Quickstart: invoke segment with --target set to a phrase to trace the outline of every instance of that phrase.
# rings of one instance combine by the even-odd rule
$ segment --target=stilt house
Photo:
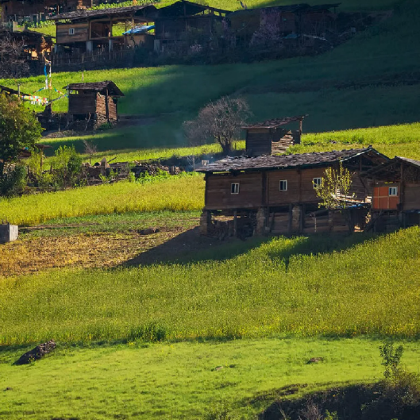
[[[86,83],[73,83],[65,87],[69,93],[69,102],[68,117],[70,121],[79,120],[90,120],[98,124],[105,122],[116,122],[118,118],[117,103],[118,98],[124,95],[114,82],[110,81],[102,81],[104,82]]]
[[[204,166],[196,171],[205,173],[205,206],[201,221],[202,233],[208,234],[214,225],[212,218],[218,215],[233,216],[235,227],[238,223],[252,224],[256,233],[270,232],[281,233],[303,232],[308,233],[325,230],[350,230],[357,224],[363,224],[364,220],[355,213],[347,224],[346,220],[334,221],[327,214],[321,223],[313,218],[317,216],[319,199],[316,193],[316,186],[321,184],[327,167],[338,168],[340,163],[352,173],[351,199],[347,199],[352,205],[361,207],[371,201],[371,189],[367,182],[361,177],[361,173],[389,161],[387,157],[370,147],[364,149],[272,156],[265,155],[254,157],[229,157]]]
[[[389,161],[369,171],[366,176],[373,184],[372,217],[372,226],[374,230],[393,230],[398,227],[403,226],[420,225],[420,161],[410,159],[402,157],[395,157]]]
[[[77,10],[72,12],[59,14],[51,19],[56,21],[56,39],[57,53],[66,48],[77,49],[82,53],[91,53],[97,50],[102,50],[111,51],[115,49],[121,49],[126,46],[128,38],[120,32],[115,31],[115,25],[124,24],[126,33],[130,27],[147,24],[153,22],[156,9],[153,5],[140,5],[134,6],[94,10]]]

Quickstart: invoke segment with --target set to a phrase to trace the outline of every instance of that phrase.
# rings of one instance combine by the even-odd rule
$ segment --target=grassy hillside
[[[361,234],[346,238],[314,237],[263,239],[231,244],[185,256],[185,261],[175,265],[158,265],[113,269],[48,271],[37,275],[3,279],[0,283],[0,346],[41,342],[53,338],[64,342],[125,339],[160,340],[164,339],[235,338],[284,334],[303,336],[319,336],[350,337],[363,334],[401,337],[417,337],[420,333],[420,281],[418,273],[420,238],[420,228],[413,228],[377,238]],[[173,245],[182,247],[182,236]]]
[[[101,420],[134,418],[139,419],[254,419],[255,415],[279,397],[289,393],[296,395],[341,383],[370,382],[381,378],[383,370],[379,359],[378,340],[359,339],[329,340],[301,339],[266,339],[262,340],[239,340],[228,342],[153,344],[131,342],[126,345],[85,348],[80,349],[62,348],[45,360],[28,366],[10,366],[27,348],[3,352],[0,356],[0,418],[9,420],[22,419],[62,419]],[[410,370],[417,371],[419,350],[417,343],[404,342],[403,364]],[[323,357],[325,362],[317,364],[306,364],[311,357]],[[214,370],[218,366],[222,366],[221,370]]]
[[[420,91],[418,68],[418,50],[420,6],[416,0],[377,2],[349,1],[344,4],[346,8],[358,8],[364,5],[370,8],[394,6],[394,13],[391,18],[357,35],[350,41],[320,56],[296,58],[287,60],[213,66],[170,66],[154,68],[120,69],[84,72],[84,81],[114,80],[126,95],[120,102],[120,112],[124,114],[134,114],[159,117],[137,126],[98,135],[98,141],[105,141],[108,149],[129,149],[154,146],[162,147],[185,145],[181,127],[183,121],[194,117],[203,105],[224,95],[242,95],[249,101],[255,120],[294,114],[310,114],[304,125],[305,132],[316,132],[405,123],[418,121],[417,101]],[[69,83],[82,81],[82,72],[54,74],[53,85],[60,90]],[[43,76],[21,80],[21,91],[32,92],[44,86]],[[65,99],[54,104],[55,110],[64,111],[67,106]],[[2,80],[2,84],[16,86],[16,81]]]

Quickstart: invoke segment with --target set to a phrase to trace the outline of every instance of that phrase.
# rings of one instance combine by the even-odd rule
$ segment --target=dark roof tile
[[[360,155],[371,152],[385,159],[389,159],[372,148],[368,147],[363,149],[355,149],[326,152],[319,152],[299,154],[282,155],[278,156],[266,155],[255,157],[249,157],[245,156],[239,157],[230,157],[211,163],[196,170],[198,172],[227,172],[247,170],[276,169],[281,169],[301,167],[324,166],[341,161],[345,161]]]

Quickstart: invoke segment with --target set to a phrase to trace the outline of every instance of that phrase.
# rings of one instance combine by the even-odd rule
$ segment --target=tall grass
[[[84,271],[54,271],[32,276],[5,279],[0,282],[0,344],[5,345],[41,341],[52,338],[65,341],[150,338],[150,331],[161,339],[181,339],[203,337],[249,337],[283,333],[301,335],[353,336],[367,334],[403,337],[417,337],[420,332],[420,279],[418,273],[420,238],[420,228],[413,228],[370,240],[358,245],[351,245],[355,239],[339,241],[341,248],[347,244],[349,249],[335,252],[331,250],[331,237],[326,237],[323,241],[300,237],[292,239],[273,239],[265,243],[254,243],[255,248],[225,261],[216,260],[180,265],[157,265],[147,267]],[[330,251],[316,255],[310,252],[319,252],[324,248]],[[225,248],[224,256],[233,250]]]
[[[26,196],[0,200],[0,219],[19,225],[32,225],[56,218],[103,214],[122,213],[132,211],[152,211],[169,210],[173,211],[192,210],[200,210],[203,206],[204,186],[203,177],[195,175],[177,176],[155,182],[151,182],[146,184],[123,182],[92,187],[83,187],[65,191]]]

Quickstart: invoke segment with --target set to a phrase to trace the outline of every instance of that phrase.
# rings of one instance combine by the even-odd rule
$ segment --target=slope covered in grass
[[[345,2],[345,7],[394,7],[393,15],[389,19],[358,34],[350,41],[322,55],[284,60],[211,66],[167,66],[156,68],[119,69],[84,72],[84,81],[113,80],[125,94],[120,103],[120,113],[154,116],[160,116],[156,121],[104,135],[103,139],[114,144],[114,149],[141,147],[145,145],[168,146],[185,145],[181,127],[184,120],[194,117],[203,105],[224,95],[243,95],[249,101],[255,120],[294,114],[310,114],[304,126],[305,132],[315,132],[413,122],[418,120],[417,99],[419,95],[418,52],[420,5],[416,0],[405,0],[398,2],[371,2],[351,1]],[[68,83],[82,81],[82,72],[53,74],[53,85],[61,90]],[[23,92],[35,91],[44,85],[44,78],[40,76],[21,80]],[[65,99],[54,104],[55,110],[64,111],[67,106]],[[8,80],[0,83],[15,87],[16,81]]]
[[[204,337],[234,338],[280,334],[342,336],[354,336],[362,334],[403,337],[417,337],[420,333],[420,280],[418,273],[420,238],[420,228],[413,228],[373,239],[362,234],[334,239],[330,237],[261,239],[228,245],[191,257],[202,262],[186,262],[176,265],[157,265],[105,270],[50,271],[44,274],[5,279],[0,282],[0,345],[6,345],[41,342],[51,338],[68,342],[122,339],[184,339]]]
[[[40,223],[56,218],[118,213],[123,213],[133,211],[158,211],[169,210],[173,211],[192,210],[199,210],[203,207],[204,183],[201,176],[195,174],[175,176],[164,179],[151,179],[148,183],[133,182],[121,182],[114,184],[105,184],[97,186],[75,188],[71,190],[25,196],[9,199],[0,200],[0,219],[19,225],[28,225]]]
[[[153,345],[136,342],[131,342],[125,345],[76,349],[59,347],[51,356],[44,360],[28,366],[15,366],[11,365],[26,349],[3,352],[0,356],[0,417],[8,420],[23,419],[60,419],[100,420],[137,418],[142,419],[254,419],[256,415],[277,399],[291,393],[301,394],[341,383],[370,382],[380,379],[384,370],[379,361],[378,340],[358,339],[326,340],[304,339],[265,339],[261,340],[240,340],[225,342],[158,344]],[[417,371],[419,350],[417,343],[404,342],[403,364],[410,370]],[[323,357],[324,362],[316,364],[306,364],[311,357]],[[40,384],[42,384],[42,398],[40,398]]]

